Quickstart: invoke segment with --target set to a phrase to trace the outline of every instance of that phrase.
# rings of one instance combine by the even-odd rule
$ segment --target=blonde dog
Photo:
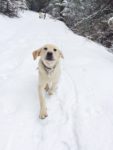
[[[42,119],[46,118],[48,116],[47,111],[47,109],[44,94],[45,90],[50,95],[54,94],[61,72],[60,65],[60,58],[63,58],[63,54],[62,53],[59,49],[59,48],[51,44],[47,44],[42,47],[32,52],[34,60],[39,56],[40,56],[39,65],[39,84],[38,89],[39,93],[40,107],[40,113],[39,117]]]

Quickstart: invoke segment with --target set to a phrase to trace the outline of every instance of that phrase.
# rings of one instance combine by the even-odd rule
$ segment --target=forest
[[[73,32],[86,37],[91,40],[95,41],[102,44],[110,50],[112,50],[113,48],[113,30],[109,27],[108,22],[108,21],[112,16],[113,18],[113,1],[111,0],[0,0],[0,12],[10,17],[14,17],[18,16],[18,12],[19,10],[28,9],[39,12],[49,13],[50,14],[56,19],[63,21]]]

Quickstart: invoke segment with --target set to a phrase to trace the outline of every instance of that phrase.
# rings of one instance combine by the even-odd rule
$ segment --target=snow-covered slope
[[[0,16],[0,150],[74,150],[113,150],[113,55],[107,52],[104,47],[102,47],[82,37],[73,34],[63,23],[47,18],[44,20],[38,18],[38,14],[29,11],[24,13],[20,19],[10,19],[6,17]],[[62,62],[62,75],[57,92],[53,97],[46,97],[49,117],[44,120],[40,120],[38,117],[39,109],[39,104],[37,92],[38,74],[36,68],[38,64],[32,60],[32,51],[46,43],[52,43],[58,45],[63,52],[65,58]]]

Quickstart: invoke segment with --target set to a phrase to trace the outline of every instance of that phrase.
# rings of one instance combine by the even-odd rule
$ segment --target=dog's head
[[[42,47],[34,51],[33,51],[32,55],[33,54],[34,61],[38,56],[40,56],[42,61],[48,66],[51,66],[55,64],[59,61],[60,58],[64,58],[62,53],[59,49],[59,48],[54,45],[50,44],[47,44]]]

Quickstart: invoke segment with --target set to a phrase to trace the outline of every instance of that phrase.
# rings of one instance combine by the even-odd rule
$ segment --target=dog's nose
[[[46,59],[48,60],[52,60],[53,58],[53,53],[51,52],[47,52]]]
[[[52,57],[52,52],[48,52],[47,55],[48,57]]]

